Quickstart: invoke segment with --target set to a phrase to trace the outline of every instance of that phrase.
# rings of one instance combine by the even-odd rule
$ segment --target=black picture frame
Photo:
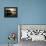
[[[16,7],[4,7],[4,17],[18,17],[18,8]]]

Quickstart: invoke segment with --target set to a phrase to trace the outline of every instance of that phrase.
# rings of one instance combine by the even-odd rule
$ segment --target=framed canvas
[[[18,15],[18,8],[16,7],[4,7],[4,17],[17,17]]]

